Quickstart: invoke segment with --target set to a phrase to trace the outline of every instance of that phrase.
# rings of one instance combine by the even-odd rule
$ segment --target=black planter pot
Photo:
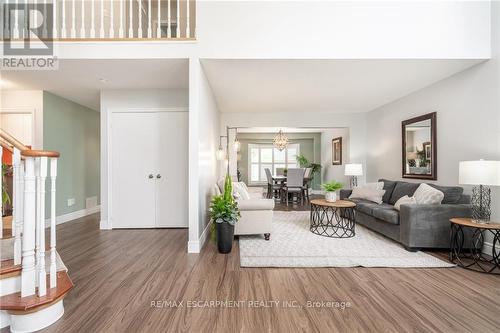
[[[224,253],[222,254],[230,253],[232,249],[232,245],[234,236],[234,226],[228,223],[216,223],[217,240],[217,244],[219,253]]]

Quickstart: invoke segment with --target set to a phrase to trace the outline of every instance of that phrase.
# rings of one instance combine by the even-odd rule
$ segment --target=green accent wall
[[[321,133],[285,133],[288,138],[290,143],[293,144],[298,143],[300,146],[300,154],[303,154],[310,162],[321,163]],[[248,183],[248,144],[252,144],[272,143],[273,139],[276,135],[275,133],[238,133],[238,139],[241,143],[241,147],[238,159],[238,169],[240,170],[243,182]],[[312,189],[320,189],[321,179],[321,175],[317,174],[314,179],[312,185]]]
[[[85,209],[86,203],[86,198],[97,196],[97,204],[100,205],[100,116],[98,112],[48,92],[44,91],[43,96],[43,135],[44,149],[58,151],[61,155],[58,162],[58,170],[56,200],[56,212],[58,216]],[[76,200],[73,206],[68,207],[68,201],[71,197]],[[49,216],[49,200],[47,200],[47,216]]]

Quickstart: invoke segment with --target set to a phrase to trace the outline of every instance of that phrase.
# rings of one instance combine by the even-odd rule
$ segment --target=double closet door
[[[112,224],[113,228],[159,228],[188,227],[188,112],[118,112],[112,113],[111,132],[111,167],[112,173],[111,204]]]

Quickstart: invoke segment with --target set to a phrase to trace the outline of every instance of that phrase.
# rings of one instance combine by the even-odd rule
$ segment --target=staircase
[[[33,332],[49,326],[61,318],[64,312],[63,299],[73,286],[72,282],[67,273],[67,269],[56,251],[56,187],[58,152],[35,150],[30,149],[0,128],[0,161],[4,154],[12,154],[13,181],[12,198],[12,216],[1,217],[0,224],[0,260],[0,328],[10,327],[11,332]],[[48,245],[46,243],[46,224],[50,229]],[[50,208],[46,219],[46,196]],[[0,212],[3,212],[2,205],[3,200],[0,200]],[[0,184],[0,193],[2,193],[3,180]],[[47,196],[46,183],[50,185]]]

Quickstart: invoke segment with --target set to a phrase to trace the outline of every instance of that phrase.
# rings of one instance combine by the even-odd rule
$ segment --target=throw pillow
[[[250,199],[250,196],[246,187],[246,184],[245,186],[241,185],[245,183],[233,182],[233,196],[237,199],[247,200]]]
[[[367,183],[364,185],[358,187],[363,187],[378,190],[382,190],[384,187],[384,182],[380,181],[379,182]]]
[[[428,185],[429,184],[422,183],[417,189],[415,192],[413,196],[415,199],[417,204],[441,204],[442,201],[444,197],[444,193]]]
[[[400,211],[400,206],[403,204],[415,204],[417,203],[415,198],[414,197],[410,197],[407,195],[404,196],[397,200],[394,206],[394,208],[398,211]]]
[[[385,192],[385,190],[376,188],[373,187],[373,182],[372,184],[368,184],[363,186],[353,188],[351,195],[348,197],[351,199],[363,199],[374,202],[378,204],[382,204],[382,199]],[[382,186],[383,187],[383,183],[380,183]]]

